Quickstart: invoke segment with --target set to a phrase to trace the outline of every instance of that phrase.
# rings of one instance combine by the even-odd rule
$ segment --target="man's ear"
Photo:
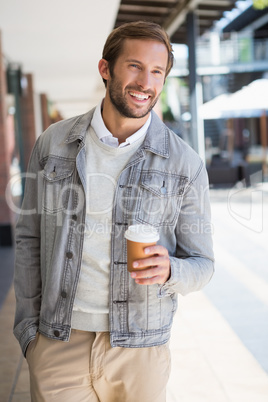
[[[109,70],[108,61],[104,59],[101,59],[99,62],[98,66],[99,72],[102,78],[106,80],[108,80],[110,78],[110,74]]]

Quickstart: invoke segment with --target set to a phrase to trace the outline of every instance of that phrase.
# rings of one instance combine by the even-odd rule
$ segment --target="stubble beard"
[[[138,88],[130,87],[126,87],[125,94],[122,91],[122,87],[119,81],[114,78],[112,78],[109,84],[109,95],[111,102],[116,109],[120,114],[122,116],[128,118],[142,118],[146,116],[153,109],[156,104],[158,100],[159,96],[155,97],[153,91],[142,91]],[[146,94],[150,95],[150,99],[151,101],[147,108],[142,110],[131,108],[127,105],[126,94],[130,91],[135,91]]]

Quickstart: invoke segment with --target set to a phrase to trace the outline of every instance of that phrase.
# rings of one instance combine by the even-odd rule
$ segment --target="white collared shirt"
[[[115,148],[120,147],[124,147],[136,141],[142,137],[147,131],[149,127],[151,120],[151,112],[148,118],[144,125],[137,131],[126,139],[126,141],[120,144],[119,143],[118,138],[114,137],[110,131],[107,128],[104,123],[101,112],[101,108],[102,102],[100,102],[95,109],[91,123],[91,125],[100,141],[110,146]]]

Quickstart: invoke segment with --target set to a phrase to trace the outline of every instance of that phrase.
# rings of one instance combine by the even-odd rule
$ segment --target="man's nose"
[[[144,90],[150,88],[151,84],[150,76],[150,72],[145,70],[140,72],[137,78],[137,84]]]

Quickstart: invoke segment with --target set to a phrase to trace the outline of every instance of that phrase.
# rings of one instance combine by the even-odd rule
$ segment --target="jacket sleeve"
[[[38,190],[38,186],[41,168],[39,160],[38,145],[39,141],[37,140],[32,153],[26,177],[24,199],[21,207],[20,214],[16,227],[15,235],[16,239],[15,265],[14,282],[16,301],[16,307],[14,327],[14,334],[20,344],[24,355],[30,341],[35,337],[38,326],[41,300],[41,284],[40,261],[40,212],[38,207],[40,194]]]
[[[212,238],[212,233],[211,214],[209,196],[209,187],[207,173],[202,161],[198,170],[187,188],[182,202],[181,209],[176,228],[176,251],[174,256],[170,256],[171,270],[171,274],[170,278],[164,285],[160,286],[159,293],[159,297],[164,297],[174,293],[179,293],[183,295],[202,289],[210,280],[214,272],[214,260]]]

